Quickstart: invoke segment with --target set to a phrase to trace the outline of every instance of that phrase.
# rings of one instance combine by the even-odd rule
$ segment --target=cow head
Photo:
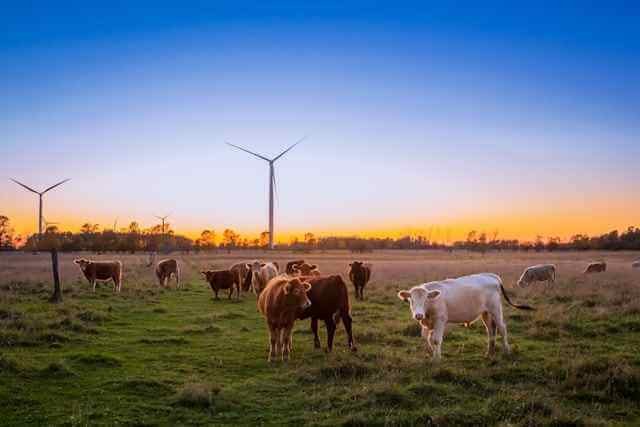
[[[201,275],[204,277],[207,282],[211,282],[212,281],[215,274],[215,273],[216,272],[208,270],[210,271],[200,271]]]
[[[297,278],[293,278],[287,282],[284,286],[283,291],[286,297],[288,305],[296,306],[303,310],[311,306],[311,302],[308,297],[307,293],[311,288],[311,284],[307,282],[302,281]]]
[[[364,263],[360,261],[353,261],[353,262],[349,264],[351,271],[357,271],[361,269]]]
[[[425,319],[430,307],[428,307],[440,298],[442,292],[438,290],[428,290],[422,287],[415,287],[410,290],[402,290],[398,292],[399,299],[409,302],[413,318],[418,321]]]
[[[302,263],[304,264],[297,265],[294,269],[295,272],[300,275],[305,276],[311,275],[313,271],[317,269],[317,265],[313,264],[312,264]]]
[[[78,258],[73,261],[73,262],[80,267],[83,272],[86,268],[91,262],[92,261],[82,258]]]

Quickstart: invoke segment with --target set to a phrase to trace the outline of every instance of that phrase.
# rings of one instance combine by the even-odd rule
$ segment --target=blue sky
[[[233,227],[245,233],[257,233],[266,227],[267,166],[224,145],[225,140],[273,155],[305,135],[310,137],[278,164],[277,228],[286,234],[310,230],[318,232],[396,233],[436,226],[461,234],[470,229],[500,229],[504,235],[530,239],[537,234],[567,236],[577,232],[602,232],[636,223],[639,141],[640,130],[640,7],[630,2],[539,4],[534,6],[464,3],[431,7],[417,3],[329,2],[318,5],[280,2],[267,6],[259,2],[149,2],[96,4],[25,2],[6,7],[0,19],[0,149],[6,174],[41,188],[69,175],[74,179],[59,192],[48,195],[45,216],[71,229],[88,220],[106,225],[116,218],[151,225],[154,213],[173,212],[174,226],[191,233],[206,227]],[[0,207],[22,233],[35,229],[35,199],[6,180],[0,182]]]

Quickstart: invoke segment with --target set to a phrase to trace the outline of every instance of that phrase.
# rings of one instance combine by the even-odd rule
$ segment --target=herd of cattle
[[[272,361],[281,356],[282,360],[287,360],[291,352],[291,335],[295,321],[310,318],[315,348],[321,348],[318,332],[318,321],[323,320],[327,330],[327,351],[331,351],[337,325],[342,321],[346,330],[349,349],[356,351],[352,330],[351,308],[347,286],[341,275],[323,275],[315,264],[309,264],[303,260],[295,260],[287,263],[282,274],[278,263],[255,260],[249,263],[239,262],[224,270],[206,270],[201,273],[210,286],[216,299],[220,290],[229,290],[228,299],[233,296],[234,290],[238,299],[241,291],[254,293],[257,297],[257,307],[268,324],[270,349],[268,360]],[[500,334],[505,352],[510,352],[502,309],[501,296],[510,305],[518,309],[534,310],[531,306],[512,303],[506,293],[500,276],[490,273],[482,273],[426,283],[398,292],[398,297],[410,304],[412,316],[421,325],[427,351],[435,361],[440,359],[442,341],[449,326],[455,324],[469,325],[479,319],[484,323],[488,338],[488,355],[494,354],[496,334]],[[94,261],[81,258],[74,260],[95,291],[97,281],[114,281],[114,291],[120,291],[122,286],[122,263],[118,261]],[[542,264],[526,268],[517,282],[518,287],[526,287],[535,282],[555,283],[556,265]],[[348,276],[354,287],[356,299],[364,301],[364,289],[371,278],[372,264],[355,261],[349,264]],[[156,264],[155,273],[160,286],[167,286],[171,276],[175,278],[177,288],[181,288],[179,263],[174,259],[163,259]],[[584,269],[585,274],[605,272],[607,265],[601,261],[591,263]],[[633,262],[632,267],[640,269],[640,260]]]

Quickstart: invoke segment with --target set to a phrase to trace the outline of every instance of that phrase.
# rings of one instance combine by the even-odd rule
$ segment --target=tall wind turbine
[[[275,158],[270,159],[265,156],[258,154],[239,146],[227,142],[228,145],[252,155],[267,162],[269,166],[269,240],[269,248],[274,249],[274,198],[275,176],[275,172],[274,163],[306,138],[305,136],[279,154]]]
[[[39,192],[16,180],[12,178],[9,179],[27,190],[38,195],[39,197],[39,205],[38,228],[38,236],[41,237],[42,233],[42,228],[44,223],[43,212],[43,197],[46,193],[70,180],[70,178],[57,183],[49,187],[43,191]]]
[[[168,215],[162,216],[153,215],[157,218],[161,220],[162,224],[162,233],[164,237],[165,231],[165,223],[166,219],[171,215],[169,213]]]

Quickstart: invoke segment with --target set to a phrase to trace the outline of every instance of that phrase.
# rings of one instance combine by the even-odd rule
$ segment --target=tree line
[[[141,228],[137,222],[131,222],[128,227],[117,230],[107,229],[100,230],[99,224],[85,223],[78,232],[62,231],[55,225],[48,226],[42,236],[35,234],[23,238],[15,234],[8,217],[0,215],[0,250],[19,250],[30,251],[56,249],[66,252],[75,251],[114,252],[154,252],[228,250],[235,249],[264,249],[268,247],[269,233],[265,231],[255,238],[244,237],[232,229],[225,229],[219,234],[210,229],[203,230],[198,238],[194,239],[175,233],[170,224],[158,225],[145,229]],[[339,236],[317,237],[312,233],[306,233],[302,239],[294,238],[287,243],[278,243],[276,248],[298,251],[321,250],[350,250],[354,252],[366,252],[383,249],[402,249],[425,250],[431,249],[450,250],[465,250],[481,252],[509,250],[531,251],[592,250],[640,250],[640,228],[630,227],[623,232],[613,231],[597,236],[578,234],[565,241],[555,237],[544,238],[540,235],[534,242],[527,242],[514,239],[498,239],[496,231],[490,236],[483,232],[472,231],[468,233],[466,239],[447,244],[430,241],[426,236],[406,236],[398,238],[364,238],[356,236]]]

